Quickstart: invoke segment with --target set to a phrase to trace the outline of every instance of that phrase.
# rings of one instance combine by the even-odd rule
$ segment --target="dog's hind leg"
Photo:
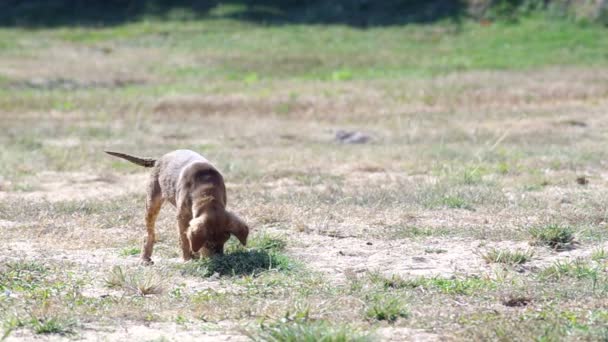
[[[163,201],[160,185],[157,178],[153,172],[149,182],[146,203],[146,217],[145,219],[147,234],[144,240],[141,257],[142,263],[147,264],[152,264],[151,257],[153,250],[154,243],[156,242],[155,222],[161,208]]]

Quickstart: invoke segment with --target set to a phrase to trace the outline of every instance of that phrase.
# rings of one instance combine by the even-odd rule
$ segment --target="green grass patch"
[[[137,255],[141,253],[141,249],[138,247],[125,247],[119,252],[120,256],[130,256]]]
[[[248,242],[247,245],[249,248],[266,251],[273,252],[279,252],[284,250],[288,243],[283,239],[281,237],[269,234],[261,234],[252,237]],[[231,240],[234,241],[234,239]]]
[[[453,278],[431,277],[422,277],[410,279],[405,279],[399,276],[393,275],[389,278],[379,274],[372,274],[370,276],[372,282],[382,285],[385,289],[412,289],[419,288],[427,290],[437,291],[442,293],[449,294],[471,295],[480,290],[494,289],[496,285],[491,279],[478,277]]]
[[[74,329],[76,325],[75,320],[60,317],[50,316],[37,317],[33,316],[24,319],[14,316],[3,318],[2,324],[3,334],[0,338],[0,340],[3,340],[9,336],[15,329],[22,328],[26,328],[32,330],[35,334],[44,335],[54,334],[64,336],[74,334]]]
[[[374,27],[365,30],[339,25],[283,25],[279,26],[257,25],[237,20],[205,19],[185,22],[151,20],[95,29],[78,27],[32,31],[6,30],[6,34],[0,34],[0,46],[24,49],[17,43],[24,39],[46,46],[68,42],[81,46],[103,44],[102,50],[111,56],[114,44],[119,47],[153,47],[160,50],[169,49],[178,55],[195,52],[206,59],[215,67],[211,68],[195,63],[179,68],[158,67],[152,69],[160,76],[176,76],[184,84],[204,76],[212,80],[239,80],[246,85],[269,79],[333,80],[343,82],[355,80],[434,76],[458,71],[497,69],[525,69],[555,65],[606,65],[604,46],[608,45],[608,38],[600,25],[579,25],[575,23],[536,17],[523,18],[517,25],[498,23],[485,27],[474,21],[464,20],[458,24],[443,22],[432,25],[417,25]]]
[[[474,167],[476,168],[467,168],[463,171],[462,180],[463,184],[468,185],[472,185],[477,184],[482,182],[482,178],[485,172],[485,170],[479,167]]]
[[[424,252],[428,254],[438,254],[447,253],[447,251],[446,249],[430,247],[426,247],[428,248],[425,248]]]
[[[69,335],[74,333],[73,329],[75,324],[72,320],[62,319],[55,317],[46,317],[44,318],[32,318],[29,324],[33,331],[37,334],[48,334]]]
[[[608,253],[604,248],[600,248],[593,251],[591,257],[592,260],[597,262],[608,259]]]
[[[392,275],[391,277],[387,277],[377,272],[369,273],[370,280],[374,283],[382,285],[386,289],[412,288],[410,279],[409,281],[401,277],[396,275]]]
[[[277,252],[269,252],[262,250],[242,250],[222,255],[214,256],[210,258],[203,258],[187,263],[182,266],[182,270],[184,274],[202,277],[209,277],[216,273],[222,276],[230,276],[255,275],[269,270],[286,271],[293,268],[293,264],[287,256]]]
[[[539,274],[542,278],[557,280],[566,277],[580,279],[591,279],[596,281],[602,272],[602,268],[598,265],[579,258],[572,261],[557,261],[552,265],[542,270]]]
[[[108,288],[114,288],[123,290],[130,293],[143,296],[162,293],[164,289],[164,283],[162,277],[148,269],[142,271],[141,269],[131,270],[127,270],[120,266],[114,266],[105,279],[105,283]]]
[[[500,263],[510,265],[523,264],[531,260],[534,254],[533,251],[527,250],[528,251],[518,250],[513,251],[505,249],[492,249],[482,254],[482,258],[488,263]]]
[[[457,196],[446,196],[441,200],[441,204],[447,208],[460,209],[473,210],[473,208],[471,204],[467,202],[464,198]]]
[[[445,227],[424,227],[409,225],[405,226],[401,225],[394,226],[390,226],[388,230],[388,234],[383,237],[392,239],[407,238],[426,237],[435,236],[443,236],[450,235],[451,231]]]
[[[17,206],[15,202],[5,201],[0,201],[0,215],[7,219],[16,221],[35,220],[46,220],[50,219],[57,220],[71,220],[77,217],[84,219],[88,219],[95,220],[95,225],[102,228],[108,228],[120,226],[125,226],[137,221],[140,217],[141,213],[140,207],[142,199],[137,195],[127,195],[114,198],[111,202],[107,200],[90,199],[79,201],[59,201],[55,202],[45,201],[31,201],[23,200]]]
[[[260,331],[256,336],[251,336],[254,341],[277,342],[357,342],[372,341],[369,336],[350,327],[323,321],[297,320],[292,322],[270,324],[261,326]]]
[[[385,294],[379,294],[372,296],[370,303],[365,313],[366,317],[371,320],[384,321],[391,323],[395,322],[398,318],[405,318],[409,317],[409,313],[402,299],[396,296]]]
[[[27,291],[32,290],[40,286],[44,281],[49,271],[48,267],[35,261],[30,261],[25,260],[21,261],[11,261],[0,266],[0,291],[6,290],[15,291]]]
[[[536,245],[545,245],[555,249],[565,249],[572,246],[574,239],[574,233],[572,228],[555,224],[551,224],[543,227],[535,227],[530,229],[529,232],[533,239],[532,243]]]
[[[286,241],[277,236],[266,234],[261,234],[250,237],[247,250],[240,246],[236,239],[230,239],[226,245],[226,254],[195,260],[180,266],[184,274],[205,277],[209,277],[216,273],[223,276],[257,275],[268,270],[287,271],[293,269],[295,266],[294,262],[281,252],[286,248]]]

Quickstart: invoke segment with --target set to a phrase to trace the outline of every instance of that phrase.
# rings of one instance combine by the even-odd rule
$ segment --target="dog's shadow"
[[[216,275],[223,276],[257,275],[265,271],[274,270],[282,271],[290,269],[290,265],[286,257],[277,253],[264,250],[259,250],[253,249],[251,250],[237,250],[226,254],[214,256],[210,258],[203,258],[189,262],[184,264],[183,273],[196,276],[209,277]]]

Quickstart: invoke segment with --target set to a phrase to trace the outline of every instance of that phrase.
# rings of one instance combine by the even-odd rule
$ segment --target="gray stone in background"
[[[365,133],[358,131],[354,131],[338,130],[335,134],[335,140],[341,143],[350,144],[364,144],[371,141],[371,136]]]

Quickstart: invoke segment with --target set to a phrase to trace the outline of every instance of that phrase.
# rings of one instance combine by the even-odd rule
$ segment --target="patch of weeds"
[[[73,110],[76,108],[76,104],[68,100],[57,100],[52,103],[52,108],[59,111],[68,111]]]
[[[501,302],[504,305],[510,307],[523,307],[528,305],[532,302],[532,298],[531,298],[527,296],[516,295],[512,295],[502,299]]]
[[[479,290],[495,288],[495,284],[491,279],[476,277],[468,277],[463,279],[453,278],[455,279],[437,278],[431,278],[428,284],[444,293],[451,294],[457,294],[470,295],[475,293]]]
[[[14,142],[16,145],[30,151],[38,149],[41,149],[43,146],[42,142],[31,136],[21,136],[15,141]]]
[[[279,213],[273,211],[261,210],[261,211],[258,215],[257,221],[261,224],[266,225],[273,225],[285,222],[285,217]]]
[[[76,201],[64,201],[51,204],[52,209],[54,213],[59,214],[67,215],[78,214],[90,215],[96,213],[96,206],[91,203]]]
[[[546,180],[542,179],[544,180],[539,180],[538,182],[530,184],[528,184],[523,187],[524,191],[532,192],[535,191],[539,191],[548,186],[551,184],[549,180]]]
[[[46,208],[51,213],[54,218],[63,216],[83,214],[84,215],[103,214],[114,210],[118,211],[126,204],[124,201],[127,197],[111,201],[85,200],[83,201],[63,201],[52,203],[46,203]]]
[[[287,244],[285,240],[279,237],[268,234],[264,234],[255,236],[248,241],[248,247],[259,250],[271,252],[279,252],[284,250]]]
[[[127,248],[123,248],[120,252],[120,256],[130,256],[137,255],[141,253],[141,249],[137,247],[125,247]]]
[[[286,241],[279,237],[269,234],[261,234],[250,238],[248,242],[249,249],[244,249],[235,239],[231,239],[226,245],[226,249],[227,253],[223,255],[217,255],[210,258],[202,258],[183,265],[181,270],[186,274],[204,277],[208,277],[216,273],[223,276],[250,275],[256,275],[269,270],[287,271],[293,268],[293,263],[288,257],[281,253],[286,247]]]
[[[4,332],[0,339],[3,340],[10,335],[10,334],[14,329],[24,327],[30,328],[35,334],[55,334],[64,336],[74,334],[74,327],[76,324],[74,320],[55,317],[32,317],[29,319],[24,320],[17,317],[12,317],[4,322],[3,325]]]
[[[501,263],[509,265],[523,264],[531,260],[534,254],[533,251],[527,250],[528,251],[518,250],[513,251],[504,249],[502,250],[496,249],[492,249],[481,255],[482,257],[487,263]]]
[[[277,252],[269,252],[262,250],[251,250],[247,251],[237,251],[232,253],[221,255],[217,255],[210,258],[203,258],[187,263],[182,266],[182,270],[184,274],[203,277],[209,277],[216,273],[222,276],[255,275],[265,271],[272,270],[284,271],[292,269],[292,263],[289,258],[284,255]]]
[[[348,342],[346,341],[358,342],[371,341],[370,337],[348,326],[337,325],[326,321],[311,321],[307,319],[303,319],[289,322],[282,322],[270,324],[262,324],[257,335],[250,336],[254,341],[277,342],[315,342],[319,341],[324,342]]]
[[[383,294],[384,295],[376,295],[371,298],[370,304],[364,315],[369,319],[380,321],[387,321],[391,324],[400,318],[405,318],[409,317],[409,312],[401,299],[397,297]]]
[[[411,286],[411,282],[400,277],[396,275],[393,275],[389,278],[377,272],[369,273],[370,280],[374,283],[382,285],[386,289],[393,288],[391,289],[407,288],[411,288],[416,286]]]
[[[2,341],[8,337],[12,332],[14,330],[21,327],[25,326],[25,322],[15,316],[10,316],[5,318],[2,322],[2,328],[3,332],[1,336],[0,337],[0,341]]]
[[[465,169],[463,173],[463,183],[467,185],[471,185],[480,183],[482,180],[482,170],[478,167],[471,169]]]
[[[345,270],[344,274],[348,282],[347,281],[348,287],[348,289],[350,293],[358,293],[363,289],[365,284],[364,283],[361,278],[355,271],[351,269],[346,269],[348,270]],[[376,275],[381,276],[379,272],[369,273],[370,278],[371,278]]]
[[[387,236],[391,239],[400,238],[430,237],[431,236],[444,236],[450,234],[450,230],[443,227],[432,227],[406,226],[394,226],[388,227],[390,234],[385,236],[386,238]]]
[[[160,321],[160,317],[159,315],[154,313],[148,312],[143,319],[144,322],[156,322]]]
[[[570,227],[553,224],[542,227],[535,227],[530,229],[529,232],[533,239],[532,244],[537,245],[545,245],[557,250],[565,249],[573,245],[574,239],[573,231]]]
[[[331,80],[336,81],[342,81],[351,80],[354,76],[352,71],[348,69],[340,69],[332,72],[331,76]]]
[[[441,200],[441,204],[446,207],[454,209],[461,209],[472,210],[474,209],[466,200],[461,197],[457,196],[446,196]]]
[[[254,72],[246,74],[243,78],[243,82],[248,85],[251,85],[259,82],[260,80],[260,78],[258,74]]]
[[[115,227],[119,225],[126,225],[135,220],[138,214],[137,207],[139,200],[136,196],[127,195],[119,197],[112,201],[91,200],[77,201],[61,201],[57,202],[39,201],[22,201],[18,207],[9,203],[0,203],[0,214],[3,218],[15,221],[22,221],[26,219],[46,219],[51,219],[72,220],[77,217],[81,217],[89,219],[93,217],[97,225],[102,228],[106,228]],[[114,215],[107,215],[111,212]]]
[[[154,294],[159,294],[163,292],[163,281],[159,276],[147,270],[128,274],[122,266],[114,266],[105,280],[106,286],[110,288],[118,288],[142,296]]]
[[[508,163],[503,161],[503,162],[498,163],[496,167],[496,171],[500,174],[505,175],[509,173],[510,172],[512,168]]]
[[[546,268],[539,273],[541,277],[549,279],[560,279],[564,277],[570,277],[578,279],[591,279],[595,281],[600,274],[600,270],[598,266],[594,266],[583,259],[578,258],[573,261],[569,262],[556,261],[554,264]]]
[[[277,113],[282,114],[284,115],[289,114],[292,109],[292,105],[289,103],[282,103],[278,105],[277,105],[275,110],[276,110]]]
[[[202,290],[197,292],[190,297],[193,303],[197,303],[198,304],[213,301],[219,301],[226,298],[229,294],[218,292],[212,289],[204,289]]]
[[[290,92],[289,99],[285,102],[283,102],[277,105],[276,109],[275,109],[278,114],[282,114],[284,115],[289,114],[292,110],[297,108],[298,106],[298,97],[297,93],[292,92],[291,94]]]
[[[21,183],[17,183],[12,186],[12,190],[18,192],[30,192],[35,190],[37,188],[32,184],[27,183],[23,182],[19,182]]]
[[[37,287],[43,282],[48,272],[48,268],[44,265],[33,261],[17,261],[13,262],[8,262],[0,267],[0,290],[22,291],[35,289]]]
[[[439,248],[438,248],[429,247],[425,248],[424,252],[428,254],[438,254],[447,253],[447,250]]]
[[[177,315],[175,318],[175,323],[182,325],[186,325],[184,324],[188,323],[188,319],[182,315]]]
[[[427,277],[422,277],[411,279],[404,279],[394,274],[391,278],[387,278],[381,275],[371,275],[372,282],[380,283],[386,288],[393,288],[397,289],[408,288],[421,288],[427,290],[433,290],[448,294],[453,294],[470,295],[484,289],[493,289],[497,285],[490,279],[477,277],[455,278]]]
[[[179,299],[183,298],[183,290],[185,286],[184,284],[179,284],[181,285],[176,285],[169,293],[170,297],[177,299]]]
[[[153,342],[168,342],[172,341],[168,338],[164,336],[161,336],[150,340],[146,340],[146,341]]]
[[[597,262],[608,259],[608,252],[606,252],[606,250],[602,248],[600,248],[593,251],[591,257],[592,260]]]
[[[324,294],[331,290],[328,285],[321,276],[309,270],[296,268],[292,271],[286,272],[266,272],[252,276],[246,275],[233,280],[233,284],[241,286],[243,295],[247,297],[255,297],[262,296],[266,298],[272,297],[275,294],[280,294],[287,290],[291,296],[306,297],[314,295]]]
[[[51,334],[68,335],[73,333],[73,328],[75,323],[69,320],[56,318],[57,317],[49,317],[47,318],[32,318],[29,324],[33,330],[37,334]]]

